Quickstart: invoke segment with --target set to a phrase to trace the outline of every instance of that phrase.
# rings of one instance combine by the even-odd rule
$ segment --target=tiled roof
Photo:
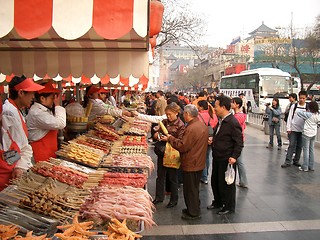
[[[172,64],[169,68],[170,70],[174,70],[177,69],[179,65],[189,66],[189,62],[190,62],[189,60],[181,59],[178,60]]]
[[[263,21],[261,25],[262,26],[260,26],[256,29],[248,34],[253,35],[258,35],[267,33],[271,34],[269,33],[277,33],[277,30],[272,29],[265,25]]]
[[[172,54],[170,54],[167,58],[166,56],[166,60],[176,60],[179,59]]]

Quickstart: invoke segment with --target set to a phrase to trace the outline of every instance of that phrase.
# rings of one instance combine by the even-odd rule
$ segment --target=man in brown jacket
[[[202,172],[205,167],[208,142],[208,128],[197,118],[198,112],[196,106],[189,104],[185,106],[183,115],[187,125],[182,139],[177,139],[170,135],[162,137],[164,141],[168,141],[172,146],[180,152],[181,158],[181,165],[183,173],[183,190],[185,203],[187,208],[182,210],[182,219],[190,220],[197,219],[201,217],[200,209],[199,188]]]

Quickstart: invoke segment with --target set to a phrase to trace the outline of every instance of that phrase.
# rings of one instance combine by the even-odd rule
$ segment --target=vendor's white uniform
[[[166,114],[160,116],[152,115],[141,114],[139,113],[136,117],[137,119],[153,123],[158,123],[163,120],[168,118],[167,117]]]
[[[115,107],[117,107],[116,101],[114,97],[114,96],[111,95],[109,98],[109,102],[110,101],[112,106]]]
[[[122,115],[122,110],[109,105],[103,102],[102,100],[98,99],[90,99],[90,100],[92,103],[92,108],[89,117],[89,121],[90,121],[97,117],[97,116],[110,115],[114,117],[121,117]]]
[[[60,106],[55,106],[55,115],[53,115],[52,111],[45,106],[39,103],[34,103],[31,107],[28,114],[26,118],[29,135],[28,137],[33,150],[35,162],[43,161],[47,161],[51,157],[56,157],[55,153],[58,149],[58,139],[57,141],[58,130],[65,128],[66,124],[66,109]]]
[[[32,149],[28,141],[27,134],[28,134],[26,125],[25,120],[20,111],[13,103],[13,101],[6,100],[3,106],[2,121],[2,126],[3,150],[6,151],[12,148],[13,144],[15,146],[13,149],[19,152],[21,157],[18,161],[11,165],[7,164],[3,159],[1,159],[0,166],[0,189],[4,187],[8,182],[11,177],[14,168],[18,168],[26,170],[33,166],[31,161],[32,155]]]

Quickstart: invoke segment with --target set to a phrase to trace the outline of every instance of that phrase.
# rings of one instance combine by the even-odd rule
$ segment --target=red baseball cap
[[[102,87],[103,88],[100,88],[98,92],[101,93],[108,93],[109,91]]]
[[[59,93],[62,91],[58,89],[53,87],[51,83],[49,82],[47,82],[44,86],[43,84],[44,88],[38,91],[39,94],[46,93]]]
[[[96,93],[100,91],[100,88],[99,88],[92,86],[91,86],[89,90],[86,94],[88,96],[94,93]]]
[[[46,87],[40,85],[40,84],[35,83],[32,78],[27,78],[21,82],[13,87],[17,91],[21,90],[29,92],[35,92],[40,90]]]

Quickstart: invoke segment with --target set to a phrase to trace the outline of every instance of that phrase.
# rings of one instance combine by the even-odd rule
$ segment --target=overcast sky
[[[320,15],[320,0],[303,0],[299,1],[295,0],[266,0],[264,1],[258,0],[187,0],[193,7],[194,11],[205,15],[208,22],[208,35],[205,39],[205,44],[214,47],[226,47],[236,36],[247,37],[249,32],[254,30],[261,25],[264,20],[264,24],[271,28],[281,27],[288,29],[282,32],[288,32],[291,20],[291,12],[292,14],[293,28],[300,31],[307,26],[314,26],[317,16]]]

